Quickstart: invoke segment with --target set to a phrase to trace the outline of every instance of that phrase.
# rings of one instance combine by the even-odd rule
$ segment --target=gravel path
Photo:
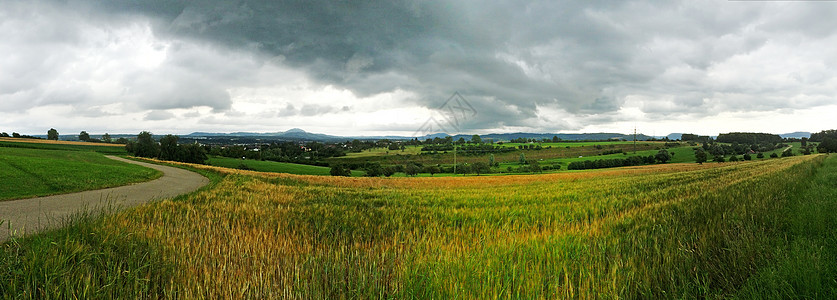
[[[61,224],[64,218],[83,209],[90,209],[101,208],[109,205],[114,207],[123,208],[137,205],[157,199],[169,198],[193,191],[209,183],[206,177],[193,172],[178,168],[134,161],[112,156],[105,156],[111,159],[139,165],[158,170],[163,172],[163,176],[155,180],[118,187],[67,194],[0,202],[0,242],[5,241],[10,235],[19,236],[35,233],[41,230],[55,227]]]

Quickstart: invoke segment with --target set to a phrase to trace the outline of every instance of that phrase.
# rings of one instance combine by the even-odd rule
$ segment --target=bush
[[[341,176],[350,177],[351,175],[351,170],[344,165],[342,164],[335,164],[337,165],[332,165],[330,169],[330,175],[333,176]]]

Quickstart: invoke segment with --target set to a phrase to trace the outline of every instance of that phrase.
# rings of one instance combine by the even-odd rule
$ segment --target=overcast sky
[[[43,135],[52,126],[63,135],[140,132],[187,134],[194,131],[225,132],[245,131],[275,132],[297,127],[308,131],[341,135],[413,134],[431,119],[446,123],[437,109],[456,91],[473,108],[450,133],[535,132],[631,132],[635,125],[642,133],[662,135],[677,131],[705,134],[734,131],[785,132],[837,129],[837,2],[821,1],[403,1],[39,1],[0,0],[0,131]]]

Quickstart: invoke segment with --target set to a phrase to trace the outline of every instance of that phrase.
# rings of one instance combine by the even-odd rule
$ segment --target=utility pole
[[[634,130],[633,143],[634,153],[636,153],[637,149],[636,151],[636,147],[637,135],[636,124]]]
[[[454,169],[453,167],[454,173],[453,171],[455,177],[456,174],[457,160],[457,147],[455,143],[454,144]]]

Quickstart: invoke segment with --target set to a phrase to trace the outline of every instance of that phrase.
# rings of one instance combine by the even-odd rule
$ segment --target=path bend
[[[163,175],[155,180],[118,187],[41,197],[0,202],[0,243],[6,240],[11,236],[21,236],[31,234],[61,225],[64,218],[83,209],[99,209],[108,206],[123,208],[134,206],[158,199],[165,199],[191,192],[209,183],[209,179],[199,174],[184,169],[130,160],[112,156],[105,156],[111,159],[143,166],[161,171]]]

